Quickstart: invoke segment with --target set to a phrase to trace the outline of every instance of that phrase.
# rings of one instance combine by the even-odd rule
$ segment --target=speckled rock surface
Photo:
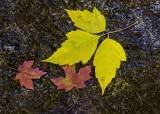
[[[0,78],[0,113],[74,113],[76,114],[83,113],[110,114],[123,113],[144,114],[160,113],[160,33],[160,2],[157,0],[83,0],[0,0]],[[99,9],[106,19],[106,29],[110,31],[121,29],[137,21],[139,22],[139,24],[124,31],[110,35],[111,38],[119,42],[124,48],[127,55],[127,62],[122,62],[121,68],[117,72],[116,76],[106,89],[105,94],[101,96],[101,89],[97,80],[94,75],[94,67],[92,67],[92,71],[91,73],[92,79],[84,83],[88,86],[82,89],[79,89],[79,99],[72,109],[68,112],[68,110],[76,100],[78,93],[75,88],[65,94],[64,90],[57,90],[55,85],[49,79],[60,76],[64,76],[64,72],[60,66],[53,64],[40,62],[40,60],[45,59],[51,55],[56,49],[60,47],[60,44],[66,40],[65,34],[76,29],[64,9],[68,9],[81,10],[85,9],[92,11],[94,6]],[[17,71],[10,68],[11,67],[15,69],[26,60],[35,60],[34,66],[48,73],[37,80],[33,80],[35,90],[29,90],[20,86],[19,82],[14,80]],[[77,69],[84,66],[79,62]],[[87,63],[88,64],[92,64],[93,58]],[[102,40],[107,36],[105,36],[100,39]]]

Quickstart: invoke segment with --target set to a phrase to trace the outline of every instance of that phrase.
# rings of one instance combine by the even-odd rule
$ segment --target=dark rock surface
[[[156,0],[82,0],[0,0],[0,78],[0,113],[77,113],[91,113],[103,114],[105,113],[110,114],[123,113],[144,114],[160,113],[160,33],[160,2]],[[110,31],[121,29],[137,21],[139,22],[139,24],[124,31],[110,35],[110,38],[114,39],[120,43],[124,48],[127,55],[127,62],[122,62],[121,68],[117,72],[116,76],[106,89],[105,93],[102,97],[100,87],[98,82],[94,75],[94,67],[91,73],[92,79],[84,83],[88,86],[82,89],[79,89],[79,99],[72,109],[68,112],[67,111],[75,101],[78,93],[75,88],[65,94],[64,90],[56,90],[56,86],[49,79],[60,76],[64,76],[64,72],[60,66],[53,64],[40,62],[40,60],[45,59],[51,55],[56,49],[60,47],[60,44],[66,40],[65,34],[76,29],[64,9],[68,9],[81,10],[85,9],[92,11],[94,5],[105,16],[107,24],[106,29]],[[15,69],[26,60],[34,60],[35,62],[34,66],[48,73],[37,80],[33,80],[35,90],[29,90],[23,87],[20,87],[19,81],[14,80],[17,71],[10,68],[11,67]],[[92,65],[93,58],[87,63]],[[77,68],[84,66],[80,62]]]

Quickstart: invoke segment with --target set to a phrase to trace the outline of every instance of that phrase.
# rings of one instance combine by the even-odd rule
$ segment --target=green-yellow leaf
[[[82,11],[78,10],[74,11],[75,10],[69,10],[65,9],[72,21],[74,22],[75,26],[90,33],[99,33],[105,31],[106,23],[104,16],[101,14],[99,10],[98,10],[94,7],[93,11],[92,13],[87,10]]]
[[[96,78],[98,78],[98,80],[102,89],[102,94],[104,94],[105,89],[111,81],[113,77],[114,78],[116,74],[116,69],[120,67],[120,61],[126,61],[126,56],[125,51],[124,51],[122,46],[117,42],[114,40],[108,38],[106,39],[102,42],[97,50],[95,55],[93,65],[94,63],[95,69]]]
[[[68,64],[71,65],[80,62],[81,60],[83,64],[87,63],[88,62],[95,51],[97,46],[98,40],[100,36],[95,35],[88,33],[84,31],[78,30],[74,31],[72,31],[66,34],[66,35],[68,38],[68,40],[67,40],[61,44],[62,47],[58,49],[57,50],[57,51],[52,54],[48,59],[44,60],[41,61],[44,62],[48,62],[57,64],[62,65]]]

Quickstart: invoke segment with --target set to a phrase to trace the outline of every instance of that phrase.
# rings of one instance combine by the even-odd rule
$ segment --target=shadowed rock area
[[[160,33],[160,2],[156,0],[82,0],[0,0],[0,78],[0,113],[69,113],[73,113],[77,114],[81,113],[96,114],[115,114],[119,113],[148,114],[152,114],[160,113]],[[85,9],[92,11],[93,7],[95,7],[105,16],[106,22],[106,28],[109,32],[124,28],[132,24],[138,20],[139,24],[118,33],[110,34],[110,38],[115,40],[123,46],[127,55],[127,61],[122,63],[120,69],[117,70],[116,76],[105,90],[105,93],[102,97],[100,86],[97,79],[95,78],[94,67],[92,66],[91,79],[85,82],[86,87],[79,89],[79,98],[77,102],[70,111],[66,111],[74,104],[78,95],[78,91],[74,88],[66,94],[64,90],[57,90],[57,87],[51,82],[50,78],[53,78],[61,76],[65,76],[63,69],[59,65],[48,63],[43,63],[39,61],[47,58],[61,46],[59,45],[67,39],[65,35],[66,33],[77,29],[74,24],[70,19],[64,9],[77,10],[81,10]],[[33,80],[34,84],[34,90],[30,90],[20,86],[19,81],[13,80],[18,72],[13,69],[18,69],[18,65],[29,60],[35,60],[33,67],[36,67],[48,73],[37,80]],[[86,66],[78,62],[77,69]],[[104,36],[100,39],[99,43],[107,37],[108,36]],[[92,65],[93,59],[93,58],[86,65]]]

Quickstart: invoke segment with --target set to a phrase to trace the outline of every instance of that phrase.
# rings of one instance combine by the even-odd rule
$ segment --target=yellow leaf
[[[42,62],[48,62],[57,64],[62,65],[68,64],[71,65],[80,62],[81,60],[83,64],[87,63],[88,61],[91,57],[95,51],[97,46],[98,40],[100,36],[95,35],[88,33],[84,31],[78,30],[74,31],[72,31],[66,34],[66,35],[68,38],[68,40],[67,40],[61,44],[62,47],[60,48],[47,59],[46,60],[42,60]]]
[[[102,94],[104,94],[105,89],[111,81],[113,77],[114,78],[116,74],[116,69],[120,67],[120,61],[126,61],[126,56],[125,51],[124,51],[122,46],[117,42],[114,40],[108,38],[106,39],[102,42],[97,50],[95,55],[93,65],[94,63],[95,69],[96,78],[98,78],[98,80],[102,89]]]
[[[99,10],[97,10],[94,6],[94,8],[92,13],[87,10],[81,11],[79,10],[75,11],[73,10],[69,10],[65,9],[72,21],[74,22],[75,26],[90,33],[99,33],[105,31],[106,23],[104,16],[101,14]]]

